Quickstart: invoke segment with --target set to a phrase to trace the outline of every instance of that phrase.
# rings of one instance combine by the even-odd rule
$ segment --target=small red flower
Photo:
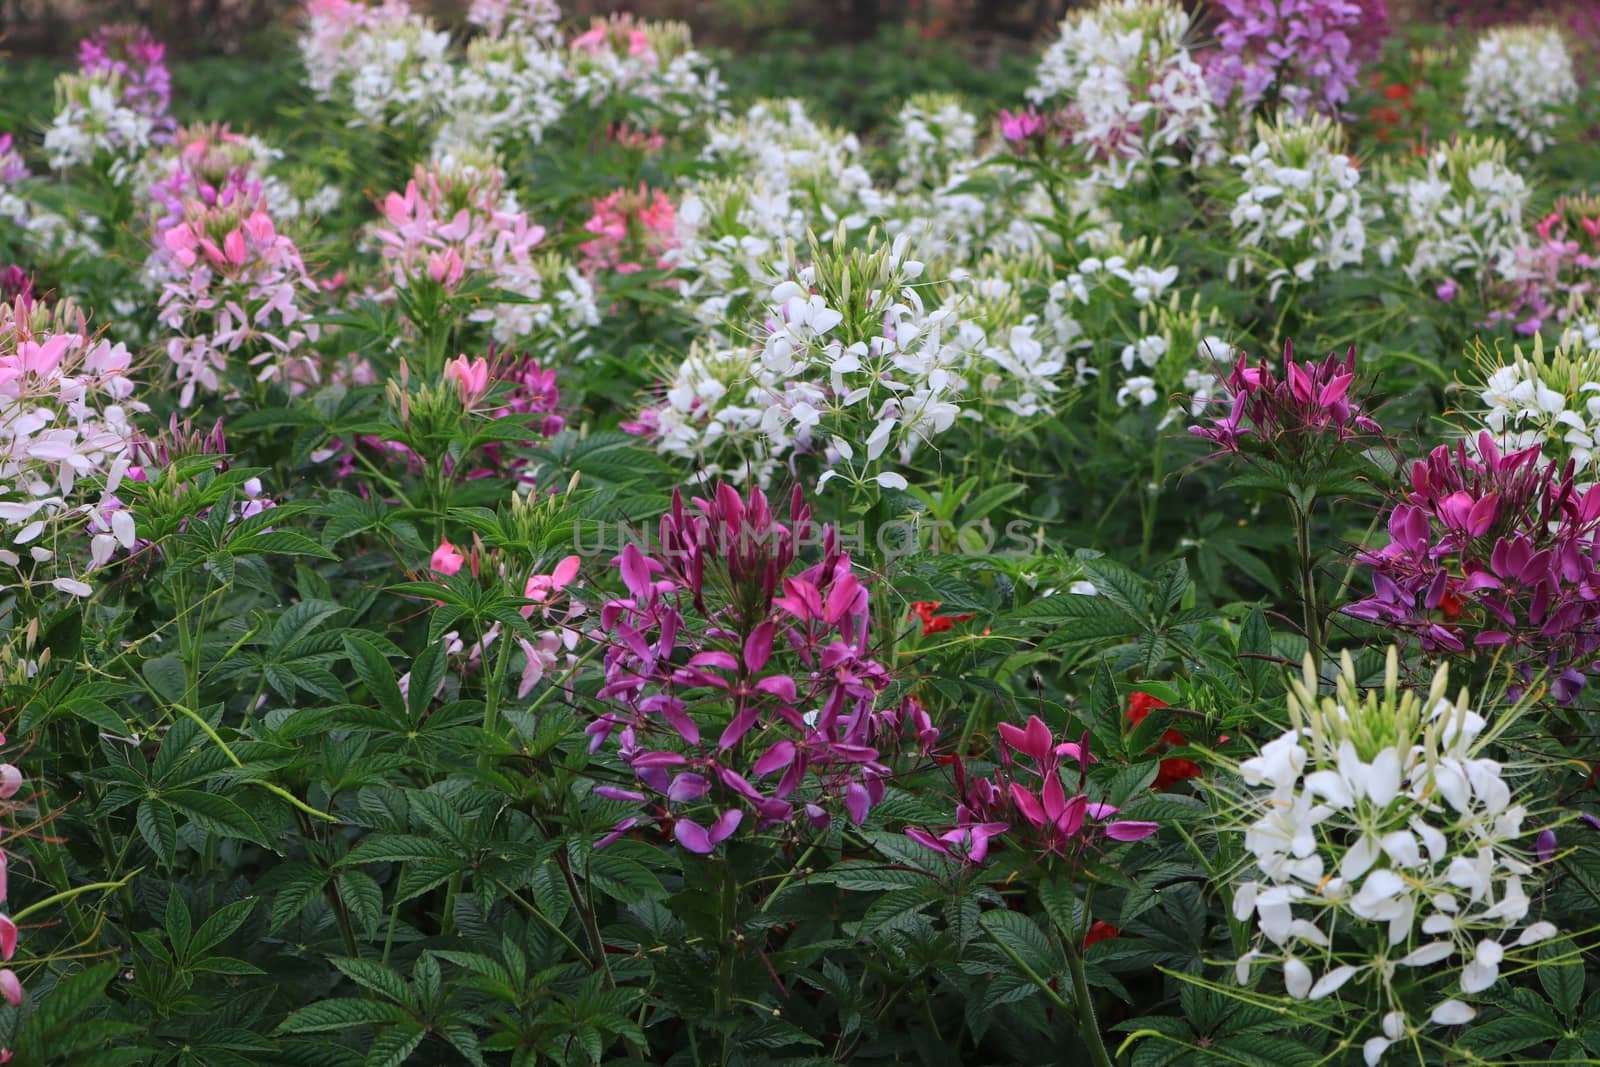
[[[1152,791],[1165,792],[1181,781],[1203,777],[1203,770],[1198,764],[1186,758],[1172,757],[1161,759],[1156,779],[1152,784]],[[1130,695],[1127,717],[1131,725],[1137,728],[1153,709],[1169,706],[1163,701],[1147,693],[1136,691]],[[1178,730],[1169,728],[1161,735],[1158,745],[1151,748],[1149,752],[1156,753],[1167,747],[1187,745],[1187,738]]]
[[[945,616],[936,613],[942,602],[917,601],[912,603],[907,619],[922,621],[921,637],[950,631],[957,622],[966,622],[973,619],[974,615]]]
[[[1099,942],[1116,938],[1120,935],[1120,928],[1103,921],[1096,920],[1090,926],[1085,936],[1083,945],[1085,949]]]

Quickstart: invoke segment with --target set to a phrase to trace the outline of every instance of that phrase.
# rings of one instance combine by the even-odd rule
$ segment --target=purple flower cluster
[[[109,71],[119,78],[123,87],[123,101],[130,109],[151,118],[158,139],[172,131],[174,124],[170,115],[171,77],[164,60],[165,45],[155,40],[147,27],[135,24],[112,24],[102,26],[80,42],[78,56],[81,71],[86,75]]]
[[[1031,854],[1060,856],[1073,859],[1104,841],[1135,842],[1156,833],[1158,825],[1152,822],[1111,819],[1119,811],[1114,805],[1090,801],[1084,790],[1087,766],[1096,761],[1088,751],[1087,734],[1081,741],[1056,743],[1047,725],[1035,715],[1023,729],[1007,723],[999,724],[1001,762],[992,778],[969,779],[960,756],[952,760],[958,798],[955,825],[939,832],[914,827],[905,831],[911,839],[932,850],[973,864],[985,861],[992,840],[1011,831],[1027,839],[1025,846]],[[1074,793],[1069,797],[1061,777],[1068,759],[1079,768]],[[1025,756],[1028,766],[1017,760]]]
[[[1412,467],[1409,491],[1394,506],[1388,519],[1389,545],[1359,554],[1356,561],[1372,569],[1373,594],[1343,609],[1349,615],[1408,632],[1428,651],[1471,656],[1476,651],[1509,649],[1519,685],[1533,681],[1535,671],[1546,670],[1554,698],[1565,704],[1576,697],[1600,653],[1600,487],[1577,489],[1570,462],[1563,468],[1541,464],[1539,446],[1502,454],[1488,432],[1479,434],[1475,455],[1465,441],[1439,447]]]
[[[1329,444],[1341,444],[1363,434],[1381,434],[1381,427],[1349,398],[1355,378],[1355,349],[1352,344],[1343,358],[1331,353],[1322,363],[1295,363],[1291,341],[1284,348],[1284,376],[1280,379],[1265,362],[1253,368],[1242,357],[1222,383],[1223,398],[1230,406],[1227,414],[1208,425],[1192,426],[1190,432],[1217,445],[1220,453],[1261,452],[1284,463],[1298,465],[1327,460]]]
[[[1357,83],[1359,63],[1375,57],[1390,28],[1385,0],[1216,0],[1221,17],[1214,30],[1218,46],[1206,63],[1206,76],[1219,107],[1236,97],[1244,107],[1254,107],[1275,90],[1277,97],[1301,112],[1313,107],[1336,115],[1349,99],[1350,88]]]
[[[649,810],[622,820],[604,843],[646,821],[668,826],[678,843],[693,852],[707,853],[752,817],[756,824],[786,824],[801,814],[815,826],[827,826],[835,802],[858,824],[882,797],[887,772],[876,745],[908,719],[925,742],[932,727],[915,711],[891,717],[875,707],[890,675],[869,652],[869,596],[832,529],[823,527],[819,562],[795,572],[799,545],[814,543],[809,510],[796,489],[786,523],[775,516],[758,488],[745,499],[726,484],[689,506],[675,493],[671,510],[660,521],[658,546],[648,555],[630,543],[618,559],[628,596],[608,602],[601,612],[605,683],[599,694],[606,707],[588,729],[595,750],[615,734],[618,754],[637,779],[640,789],[597,788],[597,794],[649,806]]]

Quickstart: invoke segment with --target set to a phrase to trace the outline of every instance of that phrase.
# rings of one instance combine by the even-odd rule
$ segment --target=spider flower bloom
[[[122,87],[122,102],[132,110],[151,119],[157,135],[170,135],[174,123],[170,116],[171,76],[164,60],[166,46],[156,40],[145,26],[134,24],[101,26],[79,43],[78,56],[80,69],[84,74],[115,73]]]
[[[969,780],[961,757],[952,758],[958,796],[956,824],[942,831],[914,828],[906,830],[908,837],[929,849],[970,863],[982,863],[993,840],[1009,833],[1020,848],[1073,860],[1110,842],[1134,842],[1153,835],[1159,828],[1155,822],[1112,819],[1119,810],[1114,805],[1091,801],[1082,790],[1086,767],[1095,760],[1088,750],[1087,737],[1078,742],[1057,742],[1046,724],[1035,715],[1024,727],[1000,723],[1000,763],[993,778]],[[1076,765],[1076,790],[1070,796],[1063,782],[1063,772],[1068,772]]]
[[[0,486],[0,566],[6,570],[5,584],[37,582],[76,596],[89,596],[91,587],[75,575],[104,565],[118,549],[131,550],[135,541],[134,517],[113,494],[130,468],[136,430],[132,419],[147,408],[134,398],[135,384],[127,377],[132,360],[125,346],[88,337],[83,316],[68,303],[30,308],[20,297],[13,305],[0,305]]]
[[[1236,963],[1236,978],[1245,985],[1256,961],[1281,963],[1285,991],[1296,1000],[1320,1000],[1343,989],[1342,999],[1378,1008],[1366,1017],[1383,1019],[1362,1048],[1366,1064],[1376,1065],[1391,1045],[1426,1026],[1466,1023],[1475,1013],[1440,983],[1416,979],[1456,966],[1460,993],[1476,996],[1497,983],[1501,958],[1556,935],[1550,922],[1527,922],[1535,901],[1526,884],[1538,874],[1516,846],[1528,811],[1488,749],[1498,731],[1470,706],[1466,691],[1449,700],[1446,671],[1441,667],[1426,694],[1399,689],[1397,655],[1390,649],[1384,685],[1361,689],[1347,654],[1333,694],[1317,695],[1319,676],[1308,656],[1303,681],[1292,681],[1289,702],[1291,728],[1240,765],[1246,815],[1235,831],[1254,861],[1233,891],[1234,918],[1258,927],[1256,942]]]
[[[1355,557],[1371,571],[1373,594],[1344,608],[1346,614],[1410,633],[1425,650],[1465,656],[1509,650],[1518,686],[1531,682],[1535,671],[1543,670],[1554,697],[1563,704],[1575,698],[1600,656],[1600,567],[1595,558],[1600,529],[1600,487],[1578,489],[1571,462],[1559,467],[1540,463],[1540,446],[1502,453],[1487,430],[1473,441],[1440,446],[1411,468],[1409,488],[1393,506],[1388,517],[1389,544]]]
[[[1374,58],[1389,29],[1385,0],[1218,0],[1219,20],[1214,31],[1219,48],[1207,58],[1206,75],[1219,108],[1234,100],[1251,109],[1274,94],[1300,113],[1311,107],[1336,115],[1348,100],[1350,89],[1357,83],[1359,63]]]
[[[870,652],[868,593],[831,528],[823,527],[818,562],[798,570],[798,547],[817,538],[798,488],[785,521],[773,512],[760,489],[743,497],[729,485],[718,485],[709,497],[686,504],[679,493],[660,523],[658,545],[649,555],[630,543],[617,560],[628,594],[603,606],[598,634],[606,643],[602,712],[588,729],[595,749],[614,738],[618,757],[631,769],[641,788],[624,799],[648,805],[649,814],[631,814],[628,826],[650,819],[671,827],[678,842],[690,851],[707,852],[739,827],[789,823],[798,817],[824,827],[839,806],[858,824],[883,795],[887,768],[880,763],[875,741],[891,731],[876,703],[890,676]]]
[[[665,269],[668,265],[663,256],[674,246],[675,207],[664,192],[641,184],[636,191],[620,189],[593,201],[591,217],[583,228],[594,237],[578,246],[583,258],[582,269],[589,274],[610,270],[620,273],[635,273],[647,269]]]
[[[258,381],[281,380],[292,386],[296,370],[310,362],[304,350],[317,340],[321,330],[311,319],[305,305],[316,291],[292,239],[278,231],[270,215],[255,197],[245,197],[226,204],[188,203],[181,221],[159,233],[158,241],[170,257],[170,278],[163,287],[158,318],[173,333],[166,346],[180,383],[179,405],[190,407],[199,391],[221,391],[225,374],[243,356]]]
[[[1222,382],[1228,413],[1206,425],[1190,427],[1190,432],[1217,445],[1219,453],[1234,454],[1261,452],[1286,463],[1302,463],[1324,457],[1330,445],[1346,443],[1360,435],[1381,433],[1381,428],[1349,397],[1355,381],[1355,349],[1352,344],[1343,359],[1332,353],[1320,363],[1295,363],[1291,341],[1284,344],[1284,375],[1280,379],[1265,362],[1253,368],[1242,358]]]

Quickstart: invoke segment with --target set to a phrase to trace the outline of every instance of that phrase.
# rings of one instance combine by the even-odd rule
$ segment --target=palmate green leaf
[[[337,561],[336,555],[308,536],[291,530],[275,529],[269,531],[230,538],[226,544],[226,551],[235,559],[254,555],[307,556]]]
[[[329,961],[348,978],[366,990],[408,1008],[415,1008],[416,1002],[413,991],[401,975],[387,967],[371,961],[346,958],[334,958]]]
[[[370,863],[389,862],[402,863],[425,860],[447,860],[459,863],[465,861],[458,848],[439,840],[408,834],[378,834],[364,840],[348,853],[341,862],[347,866],[357,866]]]
[[[164,791],[160,798],[173,809],[189,816],[190,820],[212,833],[236,839],[249,841],[264,845],[268,844],[262,829],[247,812],[235,802],[219,795],[191,789]]]
[[[1024,914],[1004,909],[995,909],[983,913],[978,922],[995,942],[1003,948],[1014,963],[1031,971],[1030,980],[1045,982],[1059,976],[1063,968],[1058,952],[1052,947],[1049,939],[1032,918]]]
[[[361,998],[332,998],[319,1001],[290,1013],[276,1029],[275,1033],[341,1032],[357,1027],[410,1022],[410,1013],[398,1005],[384,1001]]]
[[[245,898],[225,905],[206,918],[188,940],[187,949],[190,955],[205,953],[220,944],[235,933],[251,915],[258,902],[256,898]]]

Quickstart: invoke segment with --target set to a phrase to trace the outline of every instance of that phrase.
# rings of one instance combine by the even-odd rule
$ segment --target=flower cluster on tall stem
[[[1467,439],[1441,446],[1411,466],[1409,484],[1399,492],[1388,517],[1389,544],[1359,553],[1356,561],[1370,569],[1374,592],[1344,609],[1347,614],[1409,633],[1428,652],[1505,662],[1515,688],[1526,686],[1542,671],[1553,696],[1563,704],[1575,698],[1600,658],[1600,487],[1578,489],[1571,464],[1540,464],[1541,445],[1503,453],[1486,430],[1470,445]]]
[[[165,62],[165,45],[154,38],[148,28],[135,24],[101,25],[88,37],[80,41],[78,51],[80,71],[88,75],[108,72],[116,75],[122,88],[122,102],[132,110],[149,118],[152,123],[154,136],[158,139],[171,134],[174,122],[170,115],[171,77]]]
[[[744,497],[725,483],[689,504],[676,492],[671,509],[660,521],[658,543],[649,554],[629,543],[618,560],[628,595],[605,604],[597,637],[606,642],[599,714],[588,730],[595,750],[612,738],[619,757],[636,777],[639,789],[598,788],[599,794],[644,806],[618,824],[612,837],[651,819],[669,827],[678,843],[692,852],[707,853],[742,826],[786,825],[799,817],[825,827],[839,806],[858,824],[882,797],[888,770],[879,760],[878,739],[893,728],[877,702],[890,673],[871,653],[868,592],[831,527],[816,527],[797,487],[784,522],[757,488]],[[800,551],[809,545],[821,548],[817,562],[800,569]]]
[[[1227,414],[1191,428],[1190,432],[1218,446],[1215,455],[1241,457],[1260,466],[1269,482],[1287,498],[1294,523],[1305,635],[1313,650],[1321,651],[1324,621],[1317,592],[1311,537],[1312,508],[1327,488],[1346,484],[1358,459],[1358,447],[1383,433],[1380,426],[1350,397],[1357,378],[1354,344],[1342,358],[1333,352],[1320,363],[1295,361],[1291,342],[1285,342],[1282,379],[1265,362],[1253,367],[1242,357],[1223,381],[1223,391],[1217,402],[1228,404]]]

